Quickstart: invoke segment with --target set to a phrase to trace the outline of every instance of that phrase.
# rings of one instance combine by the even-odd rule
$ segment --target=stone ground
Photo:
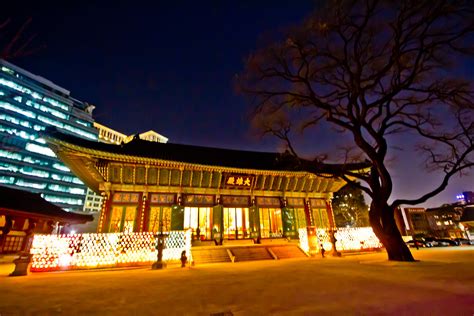
[[[0,265],[0,315],[210,315],[218,313],[230,312],[234,315],[463,315],[474,316],[474,246],[463,246],[413,250],[415,257],[422,261],[414,263],[388,262],[384,253],[345,256],[341,258],[319,258],[200,265],[188,268],[172,266],[165,270],[153,270],[146,268],[36,273],[23,277],[7,277],[12,268],[8,265]]]

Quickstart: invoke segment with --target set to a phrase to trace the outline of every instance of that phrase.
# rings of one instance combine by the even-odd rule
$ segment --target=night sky
[[[250,110],[246,100],[234,92],[233,77],[243,70],[243,60],[257,45],[263,34],[297,23],[314,9],[314,1],[216,1],[157,1],[154,5],[143,1],[97,1],[102,4],[86,4],[87,1],[56,1],[11,2],[6,9],[2,3],[1,18],[9,17],[17,24],[32,16],[33,20],[27,34],[36,36],[30,47],[38,49],[34,54],[14,60],[12,62],[71,91],[72,97],[96,105],[94,113],[96,121],[126,134],[141,132],[153,129],[176,143],[264,151],[280,150],[282,146],[272,138],[260,138],[250,131],[248,114]],[[411,152],[394,152],[399,158],[393,162],[395,187],[394,197],[413,197],[432,188],[439,177],[422,173],[419,163],[414,163],[415,154]],[[459,179],[453,179],[447,190],[423,205],[434,206],[455,201],[455,196],[465,190],[474,191],[473,175]],[[320,131],[310,136],[299,148],[302,153],[332,152],[335,138],[328,138],[328,132]]]

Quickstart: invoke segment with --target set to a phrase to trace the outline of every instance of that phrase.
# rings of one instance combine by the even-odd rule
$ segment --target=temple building
[[[11,253],[16,253],[29,250],[31,241],[30,237],[34,234],[50,234],[55,231],[59,233],[65,226],[92,221],[92,216],[67,212],[59,207],[45,200],[38,194],[3,186],[0,186],[0,254]]]
[[[153,232],[192,229],[194,239],[219,241],[237,239],[294,238],[298,238],[298,229],[313,226],[320,228],[334,227],[334,219],[330,202],[333,193],[341,188],[346,182],[335,176],[343,170],[362,171],[366,166],[362,164],[341,165],[312,163],[294,159],[290,154],[245,151],[146,141],[137,137],[121,145],[93,142],[57,132],[51,132],[44,138],[55,154],[90,188],[104,197],[97,232]]]

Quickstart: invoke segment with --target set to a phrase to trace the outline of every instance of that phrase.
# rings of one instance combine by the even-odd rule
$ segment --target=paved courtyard
[[[474,246],[464,246],[414,250],[415,257],[422,261],[415,263],[387,262],[385,253],[354,255],[338,258],[324,258],[202,265],[184,269],[174,266],[162,271],[152,270],[148,268],[37,273],[24,277],[6,277],[12,266],[3,265],[0,271],[0,315],[210,315],[216,313],[230,312],[234,315],[320,315],[324,314],[391,315],[474,315]]]

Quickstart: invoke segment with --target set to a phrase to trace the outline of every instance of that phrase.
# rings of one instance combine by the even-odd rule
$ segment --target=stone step
[[[231,251],[232,253],[235,257],[235,262],[247,261],[258,260],[268,260],[273,259],[272,255],[269,253],[265,247],[239,247],[237,248],[232,248]]]
[[[231,262],[231,259],[226,249],[224,248],[217,248],[215,249],[201,249],[197,250],[193,249],[191,250],[192,252],[193,260],[194,262],[199,264],[208,263],[227,262]]]
[[[288,245],[282,246],[284,245],[280,246],[269,246],[268,249],[272,251],[276,256],[278,259],[299,258],[304,258],[308,256],[297,246],[295,245]]]

